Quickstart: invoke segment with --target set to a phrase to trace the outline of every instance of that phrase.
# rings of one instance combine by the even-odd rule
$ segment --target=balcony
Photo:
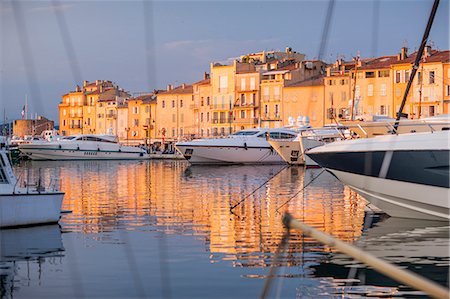
[[[233,120],[233,119],[228,117],[229,118],[212,118],[211,121],[212,124],[224,124],[232,122],[231,123],[235,122]]]
[[[70,127],[72,129],[81,129],[82,127],[82,125],[80,124],[71,124]]]
[[[255,103],[249,102],[244,103],[238,102],[234,105],[235,109],[236,107],[243,108],[254,108],[259,106]]]
[[[246,118],[244,119],[239,119],[233,120],[232,124],[237,124],[241,125],[245,124],[250,125],[258,124],[259,120],[259,118]]]

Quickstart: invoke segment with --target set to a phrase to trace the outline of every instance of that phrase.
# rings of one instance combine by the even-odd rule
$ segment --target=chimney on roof
[[[169,84],[167,86],[167,91],[171,91],[173,89],[173,85]]]
[[[99,88],[99,93],[102,93],[103,91],[103,85],[100,85]]]
[[[83,87],[86,87],[88,83],[88,81],[84,80],[83,83]]]
[[[186,85],[185,83],[181,83],[183,84],[181,85],[182,89],[185,89]]]
[[[210,74],[206,72],[204,72],[204,80],[205,80],[210,78]]]
[[[102,83],[101,80],[96,80],[96,84],[97,86],[101,84]]]
[[[408,56],[408,48],[406,47],[402,47],[401,50],[401,57],[400,55],[401,60],[403,60],[407,58]]]
[[[424,49],[424,57],[428,57],[431,56],[432,49],[430,45],[426,45]]]
[[[76,88],[76,92],[80,92],[81,90],[79,85],[77,85]]]
[[[331,76],[331,67],[327,67],[326,70],[326,76],[329,77]]]

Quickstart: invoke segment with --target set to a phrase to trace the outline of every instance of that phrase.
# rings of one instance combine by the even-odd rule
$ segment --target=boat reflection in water
[[[77,262],[83,274],[85,281],[95,280],[95,289],[89,289],[89,285],[84,285],[85,295],[93,294],[104,297],[110,295],[132,296],[130,292],[120,293],[117,288],[123,284],[123,290],[135,287],[134,276],[123,270],[131,268],[121,254],[113,255],[118,248],[124,247],[124,252],[131,252],[138,265],[139,275],[148,282],[141,288],[149,294],[158,292],[160,279],[154,276],[156,266],[150,262],[161,257],[151,251],[157,239],[164,235],[170,244],[167,262],[173,276],[182,274],[182,284],[178,285],[175,279],[171,280],[172,292],[180,292],[179,297],[201,298],[199,291],[218,297],[254,297],[259,295],[263,284],[262,278],[266,277],[279,243],[285,231],[282,225],[283,212],[287,210],[295,217],[346,242],[354,242],[360,239],[363,231],[366,201],[331,175],[319,169],[306,169],[281,165],[207,166],[195,166],[183,161],[82,161],[75,162],[53,161],[40,162],[34,161],[19,167],[30,167],[30,172],[38,172],[39,168],[42,176],[59,176],[61,189],[66,193],[62,208],[73,212],[63,216],[60,222],[67,238],[72,240],[78,256],[89,254],[90,260]],[[283,282],[283,295],[291,297],[305,289],[305,283],[318,291],[324,285],[328,287],[331,279],[336,294],[342,291],[340,283],[317,269],[329,263],[330,254],[335,253],[333,249],[297,232],[293,232],[288,247],[288,253],[282,258],[283,272],[279,277],[290,278]],[[109,268],[117,264],[116,275],[122,274],[114,290],[109,279],[103,276],[102,267]],[[212,287],[202,285],[207,276]],[[96,264],[95,271],[85,265]],[[58,282],[64,284],[71,279],[62,279]],[[74,248],[69,248],[66,254],[71,255]],[[83,248],[82,243],[89,243],[89,248]],[[195,286],[186,290],[186,284]],[[344,265],[351,266],[353,262],[349,261]]]
[[[14,298],[14,292],[20,292],[21,287],[27,285],[27,286],[35,280],[39,283],[41,282],[41,273],[54,267],[50,264],[58,264],[60,259],[64,256],[64,249],[61,236],[61,231],[59,225],[55,224],[51,225],[39,226],[25,228],[7,229],[0,230],[0,298]]]

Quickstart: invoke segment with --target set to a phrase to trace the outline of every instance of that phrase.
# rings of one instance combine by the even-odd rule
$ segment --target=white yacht
[[[291,165],[296,165],[315,166],[318,164],[303,154],[305,151],[310,149],[336,140],[345,139],[344,133],[341,128],[332,126],[322,128],[301,130],[294,139],[269,139],[268,142],[283,159],[286,162]]]
[[[48,142],[46,141],[19,145],[19,150],[33,160],[93,160],[116,159],[149,159],[148,153],[142,148],[130,146],[125,146],[118,143],[117,137],[112,135],[76,135],[61,138],[58,140]]]
[[[282,128],[274,129],[266,129],[260,128],[258,129],[249,129],[236,132],[225,138],[200,139],[176,143],[177,150],[192,164],[259,164],[282,163],[284,162],[280,155],[271,147],[267,140],[268,136],[271,139],[282,139],[295,138],[298,133],[294,130]]]
[[[63,192],[57,191],[51,186],[48,188],[41,186],[39,182],[32,184],[29,183],[25,186],[20,186],[16,177],[14,176],[12,168],[5,150],[0,149],[0,227],[4,227],[23,226],[58,222],[60,217],[62,201],[64,196]]]
[[[338,141],[318,147],[306,152],[308,156],[332,173],[341,181],[356,191],[373,204],[391,216],[435,220],[450,221],[450,189],[449,170],[450,132],[447,128],[440,131],[436,131],[378,136],[373,138]]]

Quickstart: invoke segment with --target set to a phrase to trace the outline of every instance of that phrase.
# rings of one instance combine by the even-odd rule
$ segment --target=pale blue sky
[[[203,72],[208,71],[210,62],[222,61],[248,53],[264,50],[284,50],[287,45],[311,58],[317,58],[324,24],[328,1],[156,1],[152,2],[134,1],[58,1],[57,14],[51,1],[21,1],[13,8],[10,1],[0,0],[0,32],[1,36],[0,55],[0,96],[1,120],[5,107],[8,119],[19,118],[27,94],[29,101],[29,110],[58,121],[58,104],[63,94],[74,89],[75,84],[82,84],[82,80],[92,81],[98,79],[111,80],[129,92],[137,92],[164,87],[168,84],[192,83],[201,79]],[[373,21],[375,1],[350,1],[336,0],[324,59],[331,63],[340,55],[348,59],[360,52],[361,57],[367,57],[396,54],[405,44],[412,52],[418,48],[433,2],[429,0],[411,1],[378,1],[378,22]],[[442,0],[430,36],[435,47],[442,50],[449,49],[449,0]],[[74,46],[72,51],[65,48],[71,44]]]

